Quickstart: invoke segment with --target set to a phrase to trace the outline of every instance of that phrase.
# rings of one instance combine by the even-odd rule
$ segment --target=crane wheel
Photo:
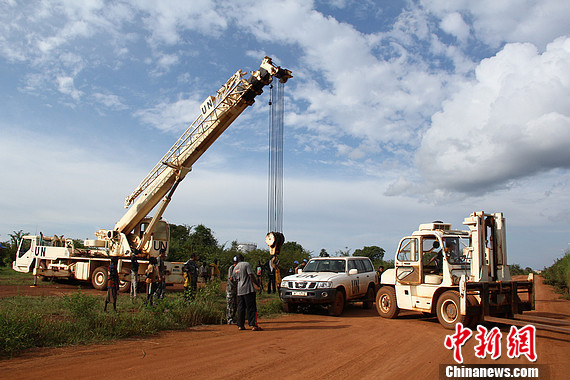
[[[107,267],[105,266],[99,266],[93,271],[91,279],[93,287],[98,290],[102,291],[107,289],[108,271]]]
[[[398,308],[396,296],[395,289],[389,286],[383,286],[378,292],[376,298],[376,308],[379,315],[385,318],[391,319],[397,317],[400,309]]]

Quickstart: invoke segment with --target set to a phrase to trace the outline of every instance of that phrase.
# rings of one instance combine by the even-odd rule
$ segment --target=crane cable
[[[275,91],[274,86],[270,84],[269,117],[269,173],[268,196],[268,232],[283,232],[283,131],[284,109],[284,83],[278,82],[277,91]]]

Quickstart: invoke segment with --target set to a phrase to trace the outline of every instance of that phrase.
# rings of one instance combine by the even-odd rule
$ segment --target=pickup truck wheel
[[[106,290],[107,286],[107,282],[108,278],[107,274],[108,270],[106,266],[100,266],[95,269],[92,274],[92,279],[91,277],[93,287],[98,290],[102,290],[100,291]]]
[[[336,316],[340,316],[342,313],[344,308],[345,300],[345,296],[343,291],[341,290],[337,290],[334,302],[330,305],[329,304],[328,311],[329,315]]]
[[[371,286],[370,286],[367,291],[366,295],[363,301],[363,309],[371,309],[375,300],[375,295],[374,288]]]
[[[387,286],[383,286],[378,292],[376,298],[376,305],[377,311],[379,315],[385,318],[391,319],[397,317],[399,313],[399,309],[397,305],[396,294],[394,288]]]
[[[285,313],[296,313],[298,309],[298,305],[294,303],[290,302],[283,302],[282,305],[282,307]]]
[[[437,314],[438,320],[443,327],[447,329],[454,329],[456,324],[460,322],[468,327],[472,319],[468,316],[460,314],[460,297],[458,292],[450,290],[443,293],[439,298],[437,304]]]

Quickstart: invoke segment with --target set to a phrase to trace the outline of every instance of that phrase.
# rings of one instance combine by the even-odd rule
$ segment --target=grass
[[[542,273],[546,283],[555,287],[558,292],[562,294],[565,299],[570,299],[570,251],[566,251],[565,255],[561,258],[557,259],[553,265],[545,269]]]
[[[10,267],[0,267],[0,284],[3,285],[12,285],[10,286],[24,285],[28,286],[33,283],[33,275],[30,273],[22,273],[15,271]]]
[[[98,295],[85,294],[79,288],[76,292],[61,296],[17,296],[0,298],[0,358],[9,358],[33,347],[52,347],[110,342],[117,339],[149,336],[165,330],[178,330],[202,324],[225,324],[226,297],[218,282],[212,282],[201,288],[193,299],[187,301],[181,293],[168,293],[164,300],[155,300],[154,307],[145,307],[142,297],[133,303],[128,295],[123,294],[119,295],[117,306],[118,312],[103,312],[105,293]],[[264,294],[258,297],[258,313],[260,317],[268,318],[282,313],[280,298],[274,294],[270,295]],[[28,285],[32,277],[28,274],[22,274],[3,267],[0,271],[1,285]],[[107,309],[112,310],[111,304]]]

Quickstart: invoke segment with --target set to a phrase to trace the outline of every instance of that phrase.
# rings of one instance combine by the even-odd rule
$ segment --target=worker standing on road
[[[280,261],[277,255],[273,255],[272,259],[271,257],[270,265],[272,265],[274,269],[275,275],[275,280],[274,287],[276,288],[276,292],[279,293],[281,285],[281,277],[279,265],[280,265]]]
[[[237,263],[233,271],[233,276],[237,281],[238,313],[237,323],[239,330],[245,330],[245,322],[246,310],[249,325],[251,326],[253,331],[258,331],[263,330],[258,326],[257,319],[256,294],[254,284],[259,286],[258,282],[252,267],[249,263],[244,261],[243,255],[240,254],[236,255]],[[261,292],[261,286],[258,291]]]
[[[107,311],[107,307],[108,303],[112,302],[114,311],[117,312],[116,306],[117,298],[119,283],[118,270],[117,272],[118,257],[112,257],[108,270],[107,295],[105,300],[104,311]]]
[[[276,284],[275,269],[272,264],[272,259],[271,259],[267,261],[268,275],[268,286],[267,293],[270,294],[277,291],[276,288]]]
[[[139,265],[137,255],[140,251],[136,249],[132,251],[131,260],[131,280],[130,295],[132,300],[136,299],[137,297],[138,279],[138,275]]]
[[[149,259],[149,264],[145,272],[146,278],[145,283],[146,281],[146,293],[147,297],[145,301],[145,307],[150,302],[151,307],[153,304],[153,296],[156,290],[158,282],[158,275],[157,260],[154,256]]]
[[[232,265],[229,267],[228,272],[226,292],[226,296],[227,304],[226,312],[227,324],[236,324],[237,322],[236,316],[237,306],[237,282],[233,275],[233,271],[237,263],[237,257],[234,257]]]

